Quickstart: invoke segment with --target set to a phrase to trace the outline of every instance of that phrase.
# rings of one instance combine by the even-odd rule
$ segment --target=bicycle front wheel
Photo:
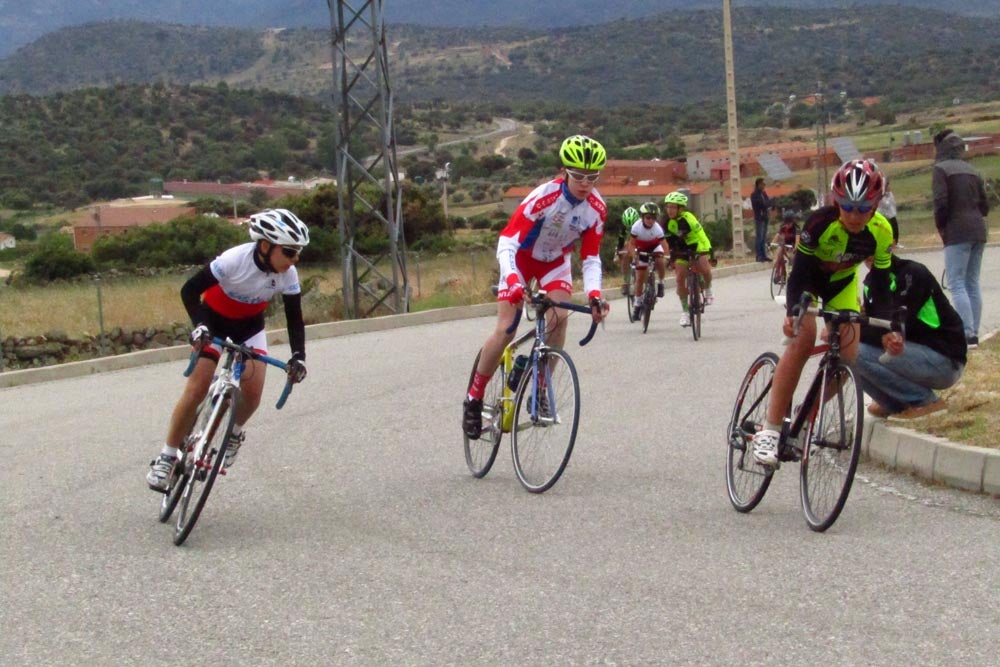
[[[688,273],[688,295],[689,313],[693,338],[697,342],[701,336],[701,316],[703,309],[703,294],[701,289],[701,285],[698,274],[693,273]]]
[[[207,424],[205,435],[196,442],[193,449],[185,453],[185,474],[187,478],[179,503],[177,519],[173,541],[178,547],[186,540],[203,510],[223,463],[228,439],[234,424],[235,412],[233,408],[238,398],[238,391],[233,389],[225,391],[212,408],[212,412]]]
[[[490,379],[483,398],[482,431],[479,440],[471,440],[463,434],[465,458],[468,468],[474,477],[482,478],[489,472],[496,458],[502,435],[502,402],[505,381],[503,363],[500,363]],[[480,350],[475,359],[469,381],[470,386],[477,368],[481,354]]]
[[[727,489],[731,503],[736,510],[744,513],[753,510],[763,498],[772,479],[774,469],[758,464],[752,453],[752,438],[764,426],[768,400],[778,359],[776,353],[768,352],[759,356],[752,364],[741,384],[728,427],[728,452],[726,474]]]
[[[652,284],[647,283],[643,298],[642,321],[642,329],[643,333],[647,332],[652,310],[655,302],[655,288],[650,285]]]
[[[809,426],[805,449],[800,468],[800,492],[804,514],[810,529],[819,532],[825,531],[836,521],[847,500],[859,461],[863,426],[863,397],[857,386],[853,372],[847,365],[839,364],[825,373],[823,395],[816,399],[821,401],[816,415]]]
[[[627,292],[627,313],[630,324],[631,323],[635,322],[634,311],[635,301],[636,299],[634,293],[636,290],[635,280],[636,278],[634,270],[633,270],[630,275]]]
[[[580,405],[580,392],[577,372],[568,354],[562,350],[550,349],[540,353],[537,366],[539,376],[536,380],[530,366],[520,382],[515,399],[515,413],[512,437],[512,454],[515,471],[520,482],[529,492],[542,493],[553,486],[565,470],[573,449],[578,426]]]

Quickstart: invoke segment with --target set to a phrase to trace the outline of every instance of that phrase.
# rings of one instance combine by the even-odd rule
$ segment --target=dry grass
[[[969,351],[967,364],[961,380],[953,387],[940,393],[948,401],[949,409],[946,413],[932,415],[906,426],[915,430],[943,437],[951,441],[980,447],[996,449],[1000,447],[997,434],[1000,429],[1000,393],[996,379],[1000,376],[1000,337],[995,336],[980,344],[978,349]]]

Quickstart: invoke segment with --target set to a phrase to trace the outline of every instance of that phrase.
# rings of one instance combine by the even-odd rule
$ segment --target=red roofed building
[[[194,214],[196,209],[168,200],[149,200],[139,201],[124,201],[96,206],[79,214],[73,224],[74,247],[80,251],[89,251],[98,237],[103,236],[124,234],[133,229],[159,223],[164,223],[181,216]]]

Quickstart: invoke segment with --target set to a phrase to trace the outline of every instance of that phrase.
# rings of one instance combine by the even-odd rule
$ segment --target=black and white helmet
[[[276,245],[302,247],[308,246],[309,240],[309,234],[307,226],[294,214],[286,209],[267,209],[251,216],[249,224],[250,238],[256,241],[265,240]]]

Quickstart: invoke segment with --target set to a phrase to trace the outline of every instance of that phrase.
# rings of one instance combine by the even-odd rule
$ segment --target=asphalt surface
[[[668,295],[654,312],[649,334],[628,323],[619,300],[606,327],[588,347],[568,346],[581,374],[583,403],[580,433],[570,466],[555,488],[540,496],[523,491],[514,477],[506,438],[494,469],[483,481],[471,478],[465,466],[458,421],[470,362],[493,322],[492,317],[309,341],[309,376],[279,413],[272,408],[282,384],[273,376],[232,473],[220,480],[186,545],[173,547],[170,527],[156,522],[159,497],[144,487],[145,467],[158,450],[185,363],[175,362],[0,390],[0,665],[271,665],[386,664],[995,665],[1000,644],[1000,507],[995,499],[928,486],[865,464],[839,521],[824,535],[808,531],[799,508],[797,465],[782,467],[762,504],[748,516],[733,512],[724,490],[725,429],[739,380],[757,353],[778,347],[781,312],[769,298],[763,272],[719,279],[699,343],[677,324],[679,305]],[[1000,250],[989,249],[985,268],[987,329],[1000,328]],[[574,315],[569,336],[582,337],[587,322]],[[940,252],[920,257],[938,271]]]

